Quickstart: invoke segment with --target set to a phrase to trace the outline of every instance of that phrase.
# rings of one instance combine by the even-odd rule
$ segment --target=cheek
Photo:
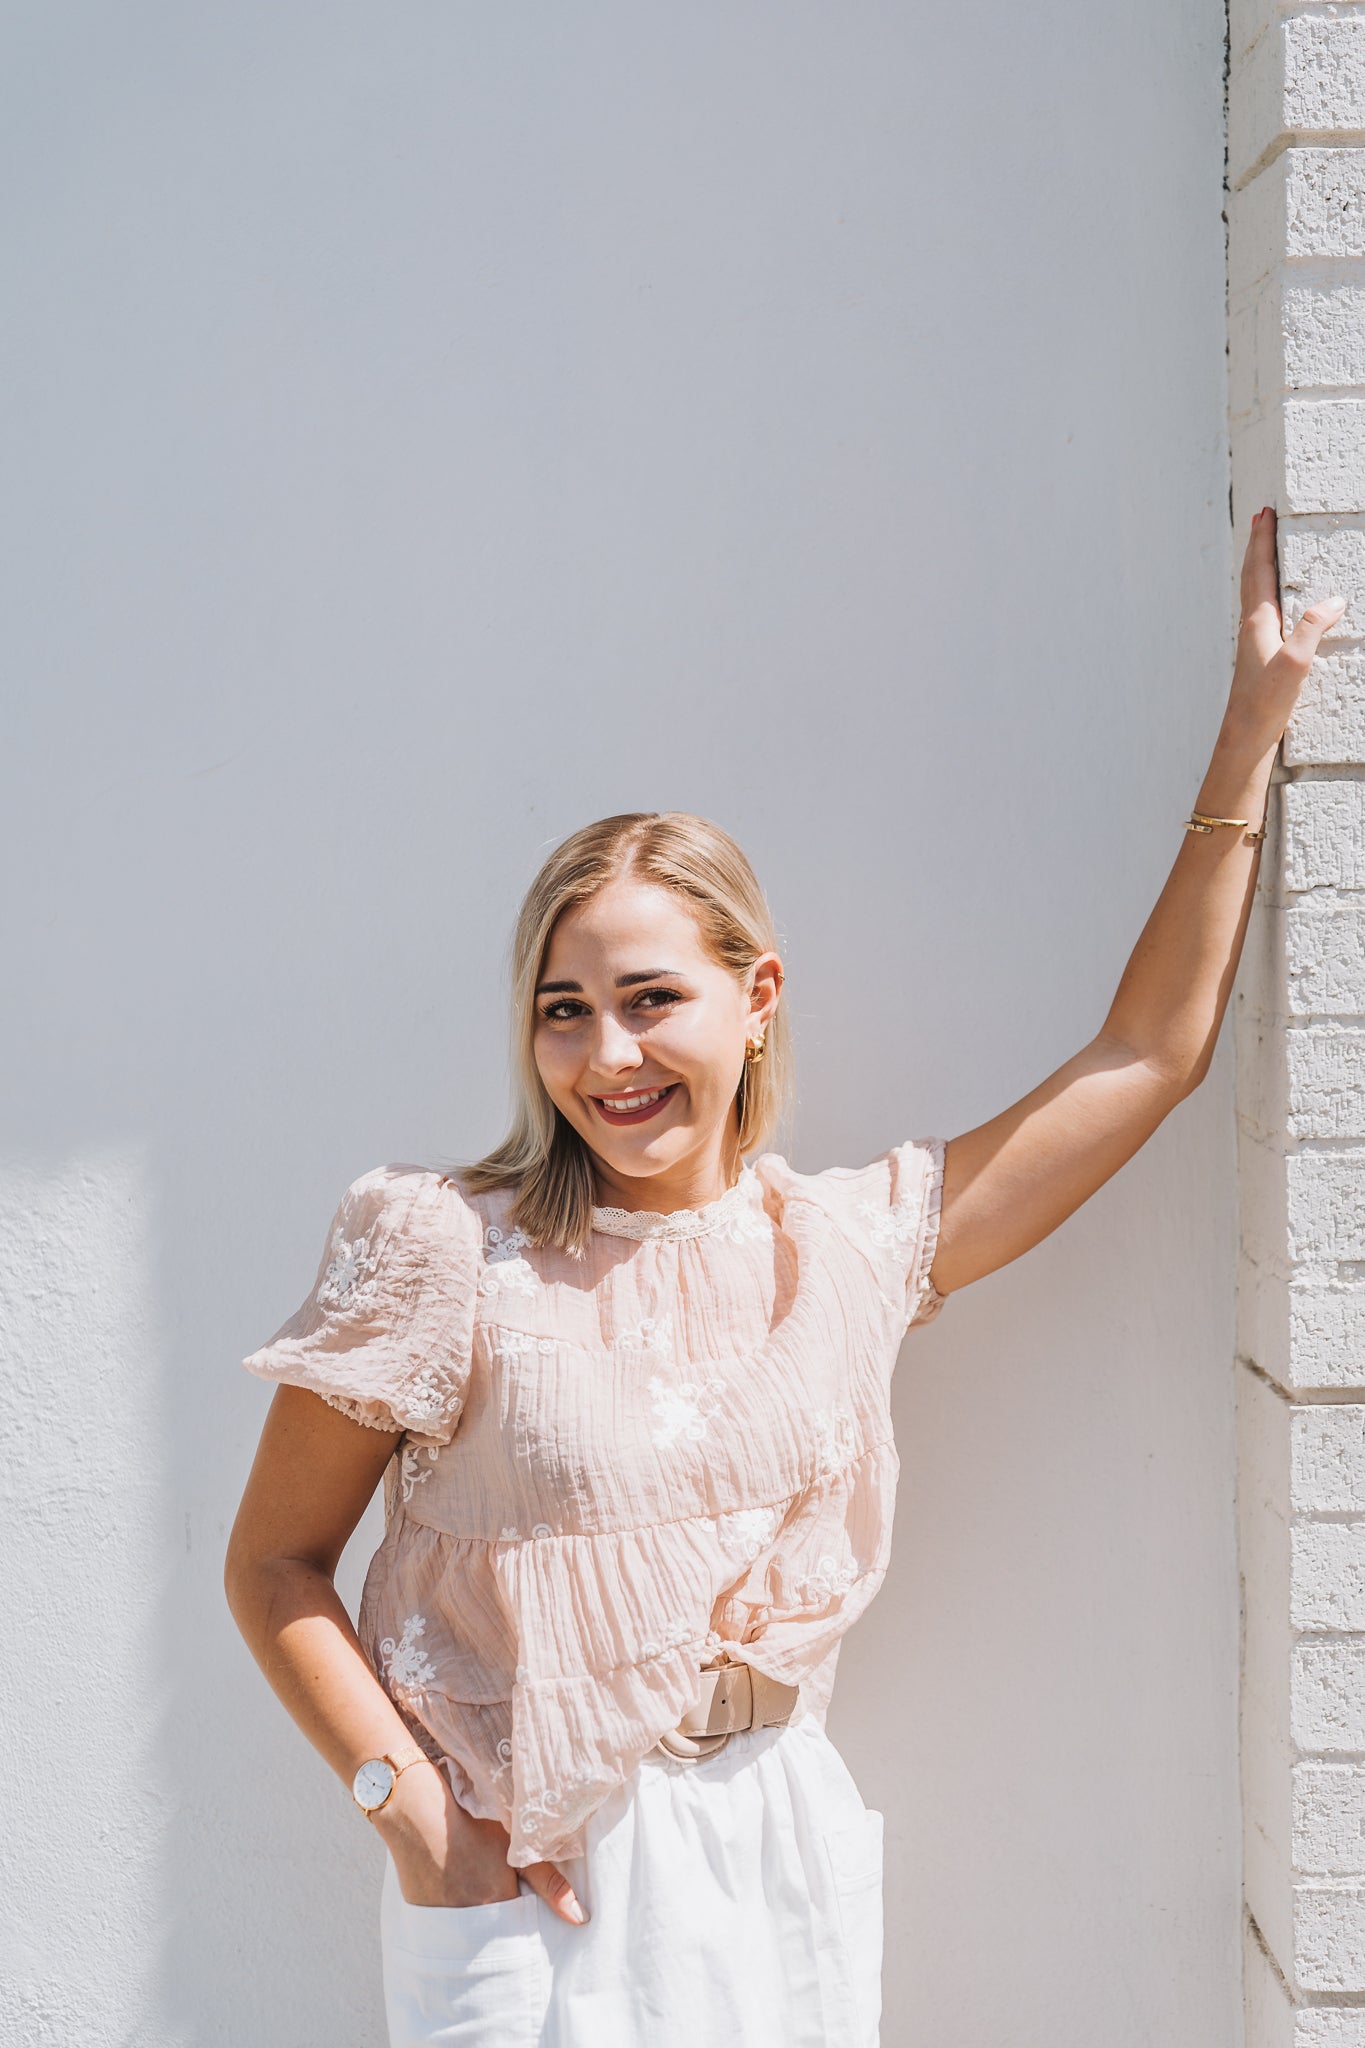
[[[565,1092],[569,1084],[573,1064],[564,1041],[547,1035],[535,1040],[534,1051],[537,1066],[543,1083],[551,1093]]]
[[[669,1033],[659,1033],[654,1042],[655,1050],[661,1064],[674,1066],[687,1080],[694,1093],[723,1094],[731,1090],[731,1074],[736,1055],[723,1030],[711,1025],[704,1028],[685,1029],[679,1024]]]

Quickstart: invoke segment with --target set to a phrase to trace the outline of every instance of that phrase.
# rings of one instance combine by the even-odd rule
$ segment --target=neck
[[[736,1138],[733,1134],[706,1159],[682,1161],[667,1171],[651,1175],[624,1175],[593,1154],[595,1199],[598,1206],[662,1214],[699,1209],[720,1198],[739,1179],[743,1164]]]

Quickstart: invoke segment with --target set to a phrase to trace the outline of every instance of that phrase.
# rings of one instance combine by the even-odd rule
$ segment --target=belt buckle
[[[659,1737],[657,1747],[668,1755],[683,1761],[698,1761],[715,1754],[727,1743],[735,1729],[692,1733],[684,1725],[690,1714],[696,1713],[696,1708],[688,1710],[680,1724]],[[753,1710],[752,1671],[743,1660],[731,1661],[724,1655],[717,1663],[701,1667],[701,1676],[710,1671],[735,1672],[737,1683],[741,1674],[748,1684],[751,1727]],[[717,1690],[713,1688],[709,1709],[713,1710]]]

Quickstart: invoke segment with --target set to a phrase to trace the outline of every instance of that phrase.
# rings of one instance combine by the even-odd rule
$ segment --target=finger
[[[1280,616],[1278,597],[1278,571],[1275,546],[1276,518],[1273,508],[1267,506],[1255,515],[1245,554],[1241,577],[1241,612],[1244,623],[1263,605],[1271,608],[1278,628]]]
[[[585,1924],[589,1917],[568,1881],[552,1863],[546,1861],[527,1866],[524,1872],[526,1879],[558,1915],[574,1925]]]
[[[1340,620],[1346,610],[1346,599],[1339,595],[1334,595],[1310,606],[1302,615],[1292,631],[1286,635],[1279,659],[1284,659],[1293,667],[1306,673],[1316,654],[1320,640],[1327,631]]]

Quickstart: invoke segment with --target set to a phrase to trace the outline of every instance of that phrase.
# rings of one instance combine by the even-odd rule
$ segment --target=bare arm
[[[940,1228],[931,1278],[945,1295],[1015,1259],[1053,1231],[1139,1150],[1173,1107],[1201,1083],[1211,1062],[1243,945],[1254,893],[1261,843],[1228,826],[1184,834],[1169,877],[1130,957],[1101,1030],[1080,1052],[1009,1109],[947,1143]],[[1287,640],[1282,638],[1273,511],[1254,521],[1242,572],[1242,618],[1232,687],[1212,759],[1193,806],[1203,814],[1261,822],[1276,751],[1321,636],[1342,613],[1340,599],[1313,605]]]
[[[357,1424],[309,1391],[285,1385],[276,1389],[228,1546],[224,1586],[234,1619],[276,1695],[348,1790],[359,1764],[411,1740],[411,1734],[368,1663],[333,1580],[338,1562],[395,1449],[398,1436]],[[416,1764],[400,1773],[390,1800],[371,1820],[393,1857],[404,1895],[414,1904],[462,1906],[516,1895],[516,1879],[507,1861],[510,1839],[502,1825],[465,1814],[436,1765]],[[579,1918],[568,1882],[548,1861],[528,1866],[525,1877],[565,1919]]]

